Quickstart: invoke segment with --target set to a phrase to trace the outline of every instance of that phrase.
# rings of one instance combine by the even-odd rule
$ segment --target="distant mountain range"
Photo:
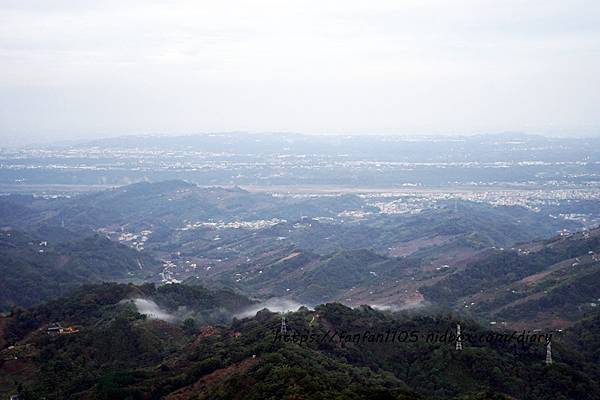
[[[0,197],[0,396],[19,392],[23,399],[258,399],[269,398],[314,399],[332,398],[347,399],[598,399],[600,344],[595,335],[600,325],[600,228],[592,228],[580,212],[594,210],[595,202],[527,206],[489,203],[442,196],[425,200],[404,196],[340,194],[314,195],[255,193],[238,188],[204,187],[177,180],[157,183],[146,182],[80,195],[57,196],[12,194]],[[381,344],[359,338],[372,333],[385,335],[392,330],[416,334],[416,340]],[[519,335],[552,335],[553,365],[545,365],[547,339],[517,342]],[[283,331],[326,340],[278,340]],[[468,335],[462,351],[455,348],[457,323]],[[481,338],[502,334],[510,337],[514,339],[485,341]],[[260,309],[266,305],[286,313],[284,322],[281,314]],[[427,340],[428,335],[447,335],[445,340]]]
[[[321,196],[276,196],[233,188],[204,188],[182,181],[167,181],[159,183],[140,183],[79,196],[53,198],[16,195],[0,196],[0,225],[6,262],[1,267],[8,277],[2,305],[31,305],[52,295],[62,294],[76,282],[173,279],[181,281],[190,279],[214,287],[229,287],[250,295],[286,297],[311,304],[334,300],[355,304],[367,303],[398,307],[420,303],[423,299],[415,284],[458,270],[492,246],[505,247],[543,237],[551,237],[561,230],[582,227],[577,221],[552,218],[547,214],[516,206],[496,206],[466,201],[441,200],[424,209],[399,213],[388,213],[375,206],[369,198],[353,195]],[[34,286],[21,297],[30,299],[28,303],[19,302],[19,279]]]
[[[354,195],[322,196],[276,196],[237,189],[203,188],[180,180],[157,183],[141,183],[69,198],[49,198],[20,195],[0,196],[0,258],[3,277],[0,304],[5,311],[12,306],[30,306],[66,293],[82,283],[109,281],[185,282],[217,288],[230,288],[255,298],[281,297],[312,305],[335,300],[351,305],[367,304],[394,309],[435,304],[463,311],[488,321],[513,325],[535,322],[541,326],[567,327],[600,304],[600,294],[592,284],[598,273],[598,229],[538,242],[533,239],[554,236],[561,229],[581,227],[576,221],[551,218],[547,214],[516,206],[494,206],[466,201],[440,201],[431,208],[399,214],[384,213],[366,198]]]

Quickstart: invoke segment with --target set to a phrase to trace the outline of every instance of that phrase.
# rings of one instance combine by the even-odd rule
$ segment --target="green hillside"
[[[545,241],[520,244],[511,249],[490,251],[485,257],[481,257],[461,270],[447,275],[433,284],[420,287],[421,291],[429,301],[467,311],[494,321],[533,322],[539,323],[543,326],[566,326],[594,312],[600,300],[600,288],[597,284],[600,278],[600,229],[596,229],[566,236],[561,236]]]
[[[366,306],[353,309],[334,303],[319,306],[312,310],[304,308],[287,315],[288,336],[280,334],[281,316],[265,310],[252,317],[221,325],[209,321],[195,326],[188,321],[165,322],[145,317],[123,299],[142,296],[171,311],[185,306],[205,311],[216,308],[236,308],[249,303],[231,292],[214,292],[181,286],[163,287],[106,284],[86,288],[67,298],[6,318],[3,322],[6,345],[2,351],[0,388],[9,393],[19,386],[25,399],[225,399],[476,399],[518,398],[523,399],[598,399],[600,376],[592,355],[582,355],[582,345],[572,339],[592,334],[596,324],[582,324],[553,338],[554,365],[544,365],[545,341],[525,342],[489,339],[490,335],[503,332],[486,330],[476,323],[451,314],[382,313]],[[45,333],[46,326],[55,321],[76,325],[78,333],[54,336]],[[459,321],[465,334],[464,350],[456,351],[453,334]],[[385,341],[391,332],[397,332],[396,339]]]
[[[13,306],[31,306],[46,300],[58,297],[85,283],[108,281],[131,281],[156,280],[162,264],[150,256],[136,251],[97,235],[74,241],[62,242],[54,242],[13,230],[0,231],[0,303],[0,310],[6,310]]]

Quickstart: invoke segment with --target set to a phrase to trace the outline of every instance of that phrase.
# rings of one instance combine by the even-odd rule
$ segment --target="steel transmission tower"
[[[282,334],[286,334],[287,332],[287,327],[285,314],[282,313],[281,325],[280,332]]]
[[[461,329],[460,324],[457,324],[456,333],[457,333],[456,346],[456,350],[463,350],[462,341]]]
[[[547,343],[546,350],[546,356],[545,363],[546,365],[550,365],[553,363],[552,358],[551,346],[551,342],[550,339]]]

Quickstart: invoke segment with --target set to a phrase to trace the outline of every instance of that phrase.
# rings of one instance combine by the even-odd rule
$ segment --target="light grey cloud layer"
[[[600,77],[600,2],[593,0],[455,0],[423,0],[225,1],[65,1],[5,0],[0,2],[0,133],[4,142],[131,133],[184,133],[239,130],[254,131],[291,131],[313,133],[468,133],[513,130],[559,134],[594,133],[600,130]]]

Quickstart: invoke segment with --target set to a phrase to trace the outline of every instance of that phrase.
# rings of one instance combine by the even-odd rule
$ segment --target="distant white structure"
[[[552,359],[551,346],[551,342],[550,339],[547,343],[546,350],[546,356],[545,363],[546,365],[550,365],[553,363]]]
[[[456,332],[457,334],[456,346],[456,350],[460,350],[459,351],[463,350],[462,341],[461,329],[460,324],[457,324]]]

